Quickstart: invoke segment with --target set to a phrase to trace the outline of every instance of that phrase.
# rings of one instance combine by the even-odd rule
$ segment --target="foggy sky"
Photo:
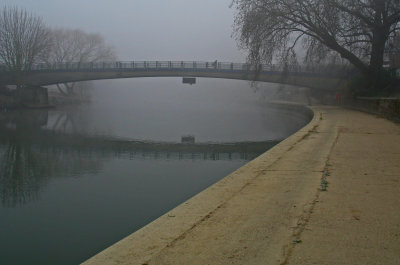
[[[234,17],[234,9],[228,7],[232,0],[0,0],[0,8],[6,5],[21,7],[34,14],[42,17],[46,24],[51,27],[79,28],[87,32],[94,32],[99,33],[105,37],[107,42],[113,46],[120,60],[211,60],[243,62],[245,58],[244,51],[240,51],[237,47],[236,41],[231,37]]]

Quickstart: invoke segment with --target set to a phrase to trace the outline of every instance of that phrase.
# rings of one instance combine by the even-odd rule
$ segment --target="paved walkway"
[[[330,107],[315,107],[315,118],[307,126],[272,149],[165,215],[89,260],[83,264],[273,264],[291,265],[296,264],[340,265],[349,264],[400,264],[400,126],[389,121],[359,112]]]
[[[336,264],[346,265],[387,264],[400,264],[400,126],[381,118],[359,112],[334,109],[326,109],[324,116],[329,120],[336,120],[337,139],[330,154],[327,167],[328,173],[327,179],[328,183],[327,192],[321,192],[303,232],[301,236],[302,243],[296,245],[289,256],[287,264]]]

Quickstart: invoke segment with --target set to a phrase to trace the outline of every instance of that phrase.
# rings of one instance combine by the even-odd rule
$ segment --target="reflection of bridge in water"
[[[30,111],[32,112],[22,114],[14,113],[3,113],[0,117],[0,143],[6,143],[10,141],[22,143],[39,148],[42,151],[48,150],[64,152],[74,153],[78,156],[83,155],[89,155],[105,157],[153,159],[176,159],[207,160],[251,160],[272,147],[281,140],[230,142],[220,143],[222,142],[185,143],[157,141],[126,140],[110,136],[92,135],[78,130],[76,123],[76,117],[64,113],[60,114],[53,125],[50,125],[51,129],[43,127],[48,124],[48,111]]]
[[[3,205],[12,206],[23,204],[36,199],[39,195],[40,191],[50,179],[65,176],[79,176],[88,172],[97,172],[101,170],[105,161],[112,159],[144,159],[173,161],[180,160],[239,160],[244,161],[253,159],[279,142],[277,141],[226,143],[182,143],[139,141],[130,141],[103,136],[91,136],[86,134],[62,131],[43,128],[47,123],[47,112],[29,112],[28,115],[22,115],[16,112],[11,115],[0,114],[0,200]]]
[[[73,148],[82,152],[100,152],[103,154],[111,154],[119,158],[127,158],[132,159],[136,158],[147,159],[172,159],[211,160],[252,160],[278,143],[280,142],[276,140],[257,142],[243,142],[221,143],[185,143],[138,141],[130,141],[110,139],[99,137],[93,137],[89,138],[83,137],[82,139],[69,141],[67,139],[68,148]],[[63,137],[57,136],[58,140],[65,141],[68,136]]]
[[[64,133],[47,130],[34,131],[29,137],[33,146],[37,146],[42,152],[49,148],[53,151],[70,152],[85,156],[98,154],[104,157],[112,157],[132,159],[180,159],[203,160],[252,160],[281,141],[275,140],[255,142],[209,143],[185,143],[127,140],[118,139],[105,136],[89,136],[85,135]],[[15,137],[15,130],[10,129],[6,130],[2,130],[0,144],[6,138]]]
[[[253,159],[279,142],[279,141],[250,142],[230,143],[177,143],[159,142],[127,141],[98,136],[88,136],[62,133],[46,130],[33,131],[28,135],[23,131],[2,127],[0,131],[0,200],[3,205],[12,206],[25,203],[36,199],[41,189],[45,186],[49,179],[62,176],[79,176],[87,172],[97,172],[102,169],[104,162],[110,159],[139,159],[175,161],[180,160],[238,160],[245,161]]]

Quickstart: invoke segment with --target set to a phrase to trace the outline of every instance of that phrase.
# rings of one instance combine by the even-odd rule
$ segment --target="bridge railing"
[[[320,65],[315,67],[295,65],[286,66],[261,64],[257,66],[257,69],[252,65],[244,63],[223,62],[213,61],[114,61],[112,62],[74,62],[44,63],[34,64],[31,69],[31,71],[41,71],[45,72],[52,71],[116,71],[120,70],[129,71],[180,71],[204,71],[225,72],[229,71],[236,72],[249,72],[257,70],[261,72],[268,72],[311,73],[316,74],[343,75],[349,72],[349,69],[342,66],[322,66]],[[6,68],[0,65],[0,71],[7,72]]]
[[[199,61],[119,61],[115,62],[86,62],[54,63],[50,64],[44,63],[36,64],[32,66],[32,70],[36,71],[55,70],[96,70],[119,69],[165,69],[202,69],[225,70],[237,70],[241,71],[246,70],[255,70],[255,68],[248,64],[243,63],[221,62],[213,61],[215,62]],[[265,65],[260,65],[260,69],[264,70],[279,69],[275,66]]]

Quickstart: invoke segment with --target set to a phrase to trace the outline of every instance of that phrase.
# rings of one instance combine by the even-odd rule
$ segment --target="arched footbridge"
[[[333,90],[343,85],[347,78],[343,70],[338,70],[337,67],[327,67],[309,68],[297,66],[290,66],[285,69],[272,65],[259,65],[258,71],[249,65],[244,63],[223,62],[187,61],[119,61],[117,62],[68,63],[42,64],[36,64],[32,66],[32,70],[24,72],[22,75],[17,75],[4,69],[0,71],[0,83],[9,85],[18,83],[33,86],[39,86],[80,81],[125,78],[150,77],[194,77],[217,78],[245,80],[255,80],[264,82],[281,83],[320,89],[327,90]]]

